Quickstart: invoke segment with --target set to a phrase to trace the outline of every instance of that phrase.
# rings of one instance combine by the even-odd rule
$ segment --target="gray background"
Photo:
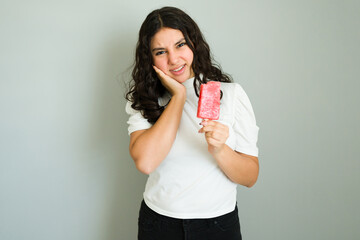
[[[215,58],[247,92],[252,102],[260,128],[259,141],[261,170],[257,184],[249,189],[239,186],[238,201],[244,239],[359,239],[360,165],[359,97],[360,55],[360,1],[291,0],[257,1],[123,1],[100,0],[90,1],[0,0],[0,240],[34,239],[39,240],[130,240],[136,238],[138,212],[146,177],[137,171],[128,153],[127,117],[124,111],[124,81],[128,79],[139,28],[146,15],[155,8],[166,5],[181,7],[197,21],[211,47]]]

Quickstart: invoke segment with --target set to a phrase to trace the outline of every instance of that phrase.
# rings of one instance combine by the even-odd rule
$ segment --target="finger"
[[[207,140],[206,138],[208,145],[216,147],[218,147],[224,144],[224,143],[213,138],[208,138]]]
[[[212,124],[214,131],[224,132],[222,133],[227,134],[229,133],[229,128],[228,126],[218,122],[213,122]]]
[[[206,126],[210,124],[211,125],[213,125],[213,121],[208,119],[202,119],[202,123],[201,121],[200,125]]]
[[[207,142],[209,147],[213,147],[217,148],[222,146],[226,143],[217,140],[213,138],[206,138],[206,142]]]
[[[204,131],[215,131],[228,132],[228,127],[225,125],[216,121],[207,120],[207,121],[202,122],[199,124],[204,126],[202,127],[205,127]]]
[[[153,67],[155,71],[158,75],[162,77],[166,76],[164,72],[160,69],[158,68],[154,65],[153,66]]]
[[[226,135],[220,132],[208,131],[210,132],[205,132],[205,137],[209,139],[213,139],[222,143],[226,141],[227,138]]]
[[[220,130],[215,127],[217,126],[208,125],[204,127],[204,131],[207,132],[215,132]]]
[[[214,123],[210,123],[208,124],[204,126],[203,125],[204,131],[209,131],[224,132],[224,133],[229,131],[228,130],[227,126],[223,125],[221,125]]]
[[[170,81],[171,78],[167,75],[161,70],[162,69],[157,68],[154,64],[153,67],[158,77],[163,85],[168,89],[169,86],[168,85]]]
[[[212,134],[207,136],[209,136],[223,142],[225,142],[229,136],[229,133],[228,128],[224,127],[210,126],[205,126],[203,132],[208,133],[206,132],[210,132]]]
[[[154,65],[153,66],[154,70],[157,71],[162,71]]]
[[[203,132],[209,132],[214,131],[214,127],[212,126],[207,126],[209,125],[205,126],[200,129],[202,133]]]
[[[225,127],[219,126],[215,124],[210,124],[208,125],[204,124],[204,126],[198,131],[201,132],[217,132],[226,134],[227,132],[227,128]]]

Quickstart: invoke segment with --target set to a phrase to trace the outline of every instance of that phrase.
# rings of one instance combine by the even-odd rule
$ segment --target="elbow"
[[[248,174],[244,176],[239,176],[239,177],[236,182],[236,183],[246,187],[249,188],[253,187],[256,183],[258,178],[258,174],[259,174],[258,170],[255,172],[250,173],[252,174]]]
[[[148,175],[150,174],[157,168],[161,161],[160,159],[154,156],[153,157],[149,157],[151,154],[144,152],[138,153],[131,151],[130,150],[130,154],[133,160],[138,171],[144,174]]]
[[[249,177],[249,176],[245,178],[240,176],[239,178],[231,179],[230,177],[230,180],[237,184],[239,184],[248,188],[250,188],[254,186],[257,181],[257,176],[255,177]]]
[[[244,185],[248,188],[250,188],[254,186],[256,182],[256,180],[254,181],[249,182],[247,185]]]
[[[255,175],[257,176],[255,176],[249,180],[247,184],[244,185],[249,188],[253,187],[256,183],[258,178],[258,174]]]
[[[154,169],[150,164],[146,163],[140,159],[135,160],[134,158],[135,164],[135,165],[138,171],[144,174],[148,175],[154,171]]]
[[[253,162],[255,163],[253,169],[252,174],[249,175],[248,178],[249,179],[246,185],[245,186],[249,188],[253,187],[256,183],[259,175],[259,164],[257,158],[256,157],[256,161]]]
[[[142,154],[135,154],[135,152],[131,151],[131,147],[130,149],[130,154],[135,164],[136,169],[140,172],[144,174],[149,175],[153,170],[149,164],[143,156],[140,155]]]

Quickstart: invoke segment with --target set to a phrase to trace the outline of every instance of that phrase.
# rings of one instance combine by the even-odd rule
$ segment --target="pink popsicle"
[[[219,119],[220,111],[220,89],[221,83],[219,82],[212,81],[205,84],[201,84],[198,104],[197,117],[202,119],[206,119],[215,120]]]

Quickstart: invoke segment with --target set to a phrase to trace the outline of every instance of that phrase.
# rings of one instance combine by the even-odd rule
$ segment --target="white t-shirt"
[[[184,219],[195,218],[207,218],[216,217],[233,211],[236,204],[236,184],[227,177],[218,166],[215,160],[208,151],[207,143],[203,134],[199,133],[201,119],[197,118],[198,98],[193,87],[194,77],[183,83],[187,90],[187,97],[177,135],[170,152],[158,167],[148,177],[144,194],[144,201],[150,208],[160,214],[171,217]],[[257,138],[259,129],[257,125],[251,104],[246,94],[240,85],[236,83],[220,83],[223,96],[221,100],[219,121],[229,127],[229,137],[225,143],[232,149],[242,153],[258,157]],[[126,111],[130,116],[128,122],[128,130],[129,134],[135,131],[149,128],[153,126],[142,116],[140,112],[133,109],[129,101],[126,106]],[[170,94],[159,100],[160,105],[164,105],[170,100]]]

